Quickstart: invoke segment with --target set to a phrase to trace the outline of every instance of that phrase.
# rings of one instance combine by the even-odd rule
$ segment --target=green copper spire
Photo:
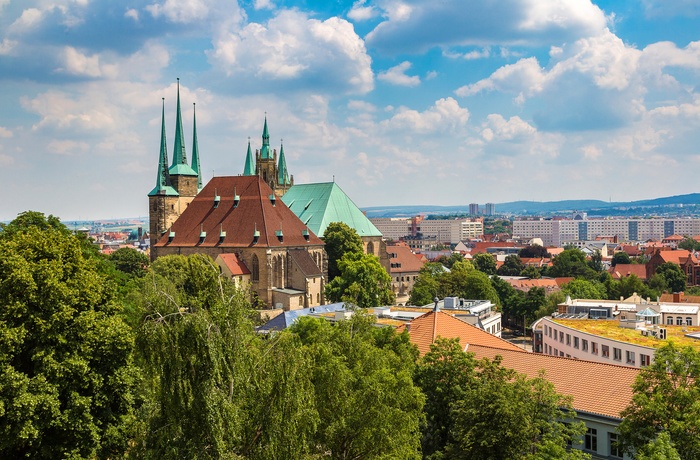
[[[248,146],[246,160],[243,175],[246,176],[251,176],[255,175],[255,169],[251,147],[250,142],[250,138],[248,141]]]
[[[200,160],[198,149],[198,145],[196,125],[196,103],[193,103],[193,136],[192,159],[192,170],[197,174],[198,178],[198,191],[201,191],[203,185],[202,180]]]
[[[280,150],[278,165],[278,185],[290,185],[290,180],[287,168],[283,147],[282,143]]]
[[[147,196],[156,196],[160,195],[171,196],[178,196],[178,192],[172,187],[168,170],[168,161],[166,137],[165,124],[164,103],[164,99],[163,97],[162,119],[162,123],[160,149],[159,161],[156,185],[154,189]]]
[[[261,151],[261,159],[272,159],[272,154],[269,143],[269,135],[266,115],[265,114],[264,130],[263,128],[262,141],[263,141]]]
[[[176,125],[175,138],[174,143],[173,162],[169,170],[171,175],[181,175],[196,176],[197,174],[187,163],[182,123],[179,84],[179,77],[177,80],[177,102]]]

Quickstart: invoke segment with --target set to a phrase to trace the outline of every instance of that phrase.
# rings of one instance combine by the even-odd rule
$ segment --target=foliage
[[[132,277],[139,278],[143,277],[149,264],[149,259],[144,253],[132,248],[120,248],[111,254],[108,259],[115,265],[116,269]]]
[[[135,419],[137,372],[133,364],[133,333],[120,316],[120,307],[112,303],[113,287],[100,270],[101,261],[85,237],[74,235],[53,216],[46,218],[41,213],[26,212],[4,227],[0,237],[0,380],[0,458],[116,458],[124,455]]]
[[[660,432],[656,438],[652,440],[639,451],[635,456],[635,460],[681,460],[681,458],[671,441],[670,436],[668,432]]]
[[[542,275],[541,270],[537,267],[533,265],[528,265],[520,272],[520,276],[523,276],[532,279],[538,279],[542,277]]]
[[[380,264],[376,256],[369,254],[358,254],[350,253],[343,256],[338,263],[340,274],[325,285],[325,296],[332,302],[348,302],[362,308],[367,308],[393,304],[395,297],[391,287],[391,277]]]
[[[682,240],[682,241],[678,243],[678,249],[684,249],[690,251],[696,251],[700,250],[700,242],[695,241],[693,238],[687,237]]]
[[[329,280],[333,280],[335,277],[340,275],[339,261],[347,254],[351,254],[360,255],[364,253],[364,248],[362,240],[355,230],[342,222],[332,222],[327,226],[323,236],[326,252],[328,256],[328,272]]]
[[[396,335],[392,330],[374,327],[374,318],[357,310],[350,320],[333,325],[324,320],[305,317],[296,322],[292,329],[303,345],[303,354],[314,362],[310,371],[311,387],[314,394],[319,420],[314,442],[316,452],[330,459],[419,458],[420,432],[424,397],[419,388],[413,384],[412,376],[417,350],[410,344],[407,333]]]
[[[496,275],[496,261],[494,257],[490,254],[484,253],[478,253],[473,256],[471,261],[474,266],[474,268],[488,275]]]
[[[604,285],[597,281],[589,281],[583,278],[575,279],[563,286],[562,291],[573,299],[607,299],[607,292]]]
[[[611,263],[612,266],[616,266],[618,264],[630,264],[632,263],[630,257],[626,252],[622,251],[617,251],[619,252],[615,252],[612,258]]]
[[[635,293],[643,297],[647,297],[649,289],[635,274],[633,274],[621,278],[617,281],[612,279],[612,278],[605,282],[605,286],[608,293],[608,299],[612,300],[616,300],[620,298],[627,298],[631,296]]]
[[[519,256],[511,254],[506,257],[503,264],[498,270],[498,276],[518,276],[525,268]]]
[[[579,437],[585,428],[582,423],[563,423],[572,419],[571,400],[556,393],[552,385],[541,376],[532,380],[500,365],[500,357],[492,361],[485,359],[478,361],[470,354],[464,354],[456,340],[438,339],[431,347],[431,351],[423,358],[416,372],[416,380],[426,393],[426,423],[423,430],[423,450],[425,458],[459,458],[482,459],[525,458],[558,458],[590,458],[579,451],[566,452],[566,443]]]
[[[523,248],[519,251],[518,256],[522,258],[547,258],[551,257],[550,253],[543,246],[537,245],[530,245]]]
[[[477,300],[489,300],[495,305],[500,305],[500,300],[498,294],[491,284],[490,279],[487,275],[481,272],[474,270],[465,273],[457,272],[453,270],[452,274],[456,281],[455,285],[457,290],[456,295],[461,298]]]
[[[552,265],[549,271],[549,276],[556,277],[581,277],[591,278],[595,276],[595,272],[589,267],[586,261],[586,257],[584,252],[574,247],[570,247],[559,254],[552,259]]]
[[[658,266],[656,270],[656,274],[661,275],[664,279],[668,288],[674,292],[681,292],[685,291],[687,282],[687,277],[682,268],[678,264],[671,262],[667,262]]]
[[[545,316],[549,316],[556,312],[558,305],[565,301],[565,295],[560,291],[554,291],[546,294],[544,303],[535,313],[535,320],[541,318]]]
[[[432,303],[434,297],[438,295],[440,290],[439,275],[443,272],[442,265],[430,262],[423,265],[420,270],[417,278],[410,293],[408,304],[420,306]]]
[[[588,262],[588,266],[594,271],[599,273],[603,271],[602,257],[602,253],[597,249],[591,256]]]
[[[620,435],[620,446],[627,452],[640,451],[648,443],[656,438],[660,431],[667,432],[674,444],[681,458],[686,459],[700,458],[700,378],[700,351],[690,346],[680,348],[670,342],[656,350],[654,362],[649,366],[641,370],[633,386],[634,395],[631,403],[622,413],[624,418],[618,428]]]

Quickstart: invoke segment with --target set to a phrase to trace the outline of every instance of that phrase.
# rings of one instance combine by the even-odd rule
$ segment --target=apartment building
[[[420,216],[409,218],[371,218],[370,220],[387,240],[398,240],[410,236],[421,234],[425,237],[435,237],[439,243],[455,244],[465,240],[483,235],[484,229],[482,218],[442,219],[426,219]]]

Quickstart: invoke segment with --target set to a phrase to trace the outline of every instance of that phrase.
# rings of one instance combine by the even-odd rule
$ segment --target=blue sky
[[[192,104],[197,106],[197,133],[204,177],[241,174],[249,136],[253,148],[260,147],[263,119],[267,112],[272,145],[278,148],[283,139],[287,164],[297,183],[336,181],[359,206],[503,202],[524,199],[541,201],[590,198],[619,201],[698,192],[700,159],[700,0],[628,0],[614,1],[560,0],[440,1],[408,0],[323,1],[227,0],[0,0],[0,221],[30,209],[54,214],[67,221],[147,215],[147,194],[155,184],[160,132],[161,98],[165,98],[168,147],[173,149],[176,80],[179,76],[188,156],[191,152]]]

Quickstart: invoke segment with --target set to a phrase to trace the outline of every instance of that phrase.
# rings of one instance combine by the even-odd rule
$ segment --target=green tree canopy
[[[367,308],[393,304],[395,297],[391,287],[391,278],[384,268],[380,265],[379,260],[376,256],[369,254],[358,255],[351,253],[346,255],[337,263],[341,274],[325,285],[325,296],[332,302],[349,302],[361,308]]]
[[[661,275],[664,279],[666,283],[666,286],[674,292],[681,292],[685,291],[687,283],[687,277],[682,268],[678,264],[671,262],[667,262],[658,266],[656,270],[656,274]]]
[[[473,256],[471,261],[474,266],[474,268],[488,275],[496,275],[496,261],[493,255],[485,253],[478,253]]]
[[[591,270],[586,261],[586,257],[584,252],[577,248],[571,247],[563,251],[552,259],[552,265],[549,270],[549,275],[555,277],[584,277],[591,278],[595,275],[595,271]]]
[[[326,252],[328,256],[328,272],[329,280],[333,280],[335,277],[340,275],[339,261],[347,254],[351,254],[360,255],[364,253],[364,248],[362,240],[355,230],[342,222],[332,222],[327,226],[323,236]]]
[[[634,395],[631,403],[623,412],[623,420],[619,426],[620,444],[625,452],[645,451],[645,446],[656,439],[660,432],[667,432],[681,459],[693,459],[700,458],[700,373],[700,352],[691,346],[680,347],[670,342],[656,350],[654,361],[651,365],[641,370],[633,386]]]
[[[530,245],[521,249],[518,254],[522,258],[547,258],[551,257],[547,249],[542,246],[538,245]]]
[[[503,276],[519,276],[524,269],[524,265],[522,261],[518,255],[511,254],[506,257],[503,264],[498,270],[498,275]]]
[[[53,216],[46,218],[41,213],[27,212],[5,226],[0,234],[0,373],[0,458],[115,458],[124,456],[135,420],[137,372],[133,364],[134,333],[120,316],[120,307],[112,302],[113,288],[110,281],[99,271],[100,261],[84,238],[74,235]]]
[[[622,251],[617,251],[619,252],[615,252],[613,256],[611,261],[611,265],[614,266],[618,264],[630,264],[631,260],[629,256],[626,252]]]
[[[652,440],[639,451],[635,456],[635,460],[681,460],[681,458],[671,441],[670,436],[668,432],[660,432],[656,438]]]
[[[607,292],[604,285],[596,281],[589,281],[583,278],[579,278],[573,280],[562,287],[562,291],[573,299],[607,299]]]
[[[144,276],[149,263],[149,258],[144,253],[132,248],[120,248],[111,254],[108,258],[115,266],[115,268],[121,272],[133,277],[139,278]]]

